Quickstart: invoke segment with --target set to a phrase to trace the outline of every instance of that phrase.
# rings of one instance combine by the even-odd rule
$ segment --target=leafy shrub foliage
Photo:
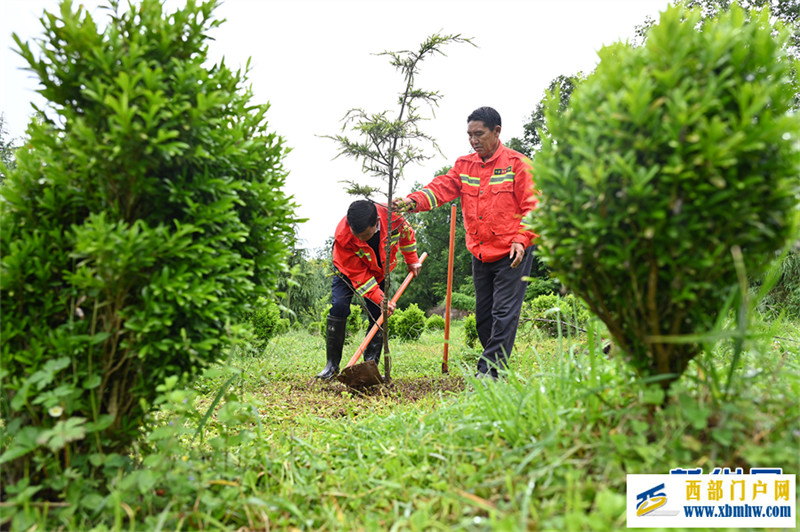
[[[111,2],[112,17],[98,25],[83,8],[64,1],[60,13],[43,16],[44,34],[39,52],[14,37],[48,102],[46,111],[27,128],[30,140],[17,154],[17,167],[11,170],[2,189],[0,254],[2,258],[2,417],[6,422],[2,439],[4,488],[24,479],[24,497],[75,497],[75,478],[120,458],[139,434],[141,421],[155,399],[157,386],[172,376],[185,380],[219,357],[238,329],[228,323],[237,322],[259,294],[266,295],[283,264],[293,221],[292,203],[281,191],[285,181],[283,140],[267,130],[266,105],[252,104],[245,71],[233,71],[223,64],[207,65],[207,33],[219,23],[211,18],[214,2],[199,6],[192,2],[171,14],[163,13],[159,0],[144,0],[123,13]]]
[[[476,304],[475,295],[468,295],[458,292],[453,292],[451,295],[451,305],[453,309],[455,309],[474,312]]]
[[[800,319],[800,240],[797,240],[794,245],[787,253],[780,266],[780,276],[774,286],[760,303],[761,310],[768,316],[776,317],[782,314],[793,319]]]
[[[403,310],[398,309],[388,318],[388,333],[390,338],[395,338],[403,340],[418,340],[425,329],[426,325],[426,320],[425,313],[419,308],[417,304],[413,303]]]
[[[445,318],[437,314],[433,314],[428,317],[425,323],[425,328],[430,331],[443,330],[445,327]]]
[[[478,336],[476,324],[476,318],[474,314],[471,314],[464,319],[464,323],[465,339],[466,343],[470,348],[474,348],[478,340]]]
[[[573,334],[585,330],[586,323],[590,317],[590,313],[583,302],[570,293],[563,297],[553,294],[538,296],[531,301],[523,304],[521,315],[521,322],[545,332],[551,336]]]
[[[257,339],[261,344],[265,343],[275,336],[285,332],[289,329],[289,320],[281,317],[281,310],[278,304],[274,300],[261,297],[254,309],[247,313],[246,319],[252,327]]]
[[[667,388],[700,350],[699,344],[666,342],[664,336],[687,335],[711,329],[724,302],[737,285],[736,254],[747,275],[758,275],[787,241],[797,222],[799,120],[789,112],[795,90],[789,82],[793,63],[783,56],[786,31],[773,32],[767,12],[751,13],[749,23],[743,10],[735,6],[697,31],[700,14],[676,6],[665,11],[640,49],[620,44],[603,49],[597,70],[575,89],[566,112],[558,113],[559,95],[551,96],[546,120],[550,134],[536,160],[537,180],[544,198],[531,223],[542,231],[541,253],[557,276],[600,317],[636,369],[645,374],[670,375],[661,382]]]

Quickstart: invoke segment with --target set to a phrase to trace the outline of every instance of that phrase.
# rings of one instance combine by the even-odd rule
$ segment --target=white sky
[[[445,156],[437,155],[430,146],[423,146],[433,158],[422,165],[408,166],[397,192],[407,194],[414,182],[428,183],[436,171],[470,150],[466,134],[466,118],[473,109],[486,105],[496,108],[503,118],[501,140],[522,135],[522,128],[553,77],[594,69],[599,48],[617,41],[633,39],[635,26],[665,9],[670,1],[666,0],[225,0],[214,14],[225,21],[209,44],[210,57],[217,63],[223,56],[230,67],[244,66],[251,57],[250,79],[257,103],[271,102],[267,116],[271,130],[284,137],[292,151],[283,163],[289,172],[286,190],[299,205],[298,216],[310,219],[300,227],[301,247],[318,248],[325,243],[353,199],[344,192],[343,179],[360,179],[361,165],[357,160],[336,157],[336,143],[318,136],[339,134],[346,111],[357,106],[371,112],[394,111],[402,80],[387,58],[373,55],[384,51],[415,50],[426,37],[437,32],[471,37],[478,48],[462,43],[445,47],[446,56],[433,56],[422,63],[416,87],[426,90],[437,90],[444,96],[433,117],[425,108],[423,130],[435,138]],[[39,19],[45,9],[57,13],[58,0],[1,0],[0,5],[0,108],[11,138],[22,136],[31,113],[30,101],[42,104],[33,75],[26,71],[11,36],[12,31],[28,42],[42,34]],[[83,4],[97,20],[103,16],[97,0],[73,0],[74,5]],[[385,187],[373,177],[359,181]],[[168,0],[168,11],[173,11],[179,0]]]

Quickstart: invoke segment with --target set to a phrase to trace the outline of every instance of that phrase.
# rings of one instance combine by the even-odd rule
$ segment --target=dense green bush
[[[281,310],[278,304],[274,300],[261,297],[251,311],[246,314],[246,320],[252,328],[257,340],[263,344],[275,336],[286,332],[289,328],[289,320],[281,317]]]
[[[464,325],[465,337],[466,344],[473,349],[478,341],[478,335],[476,325],[476,318],[474,314],[469,314],[463,321]]]
[[[476,300],[474,295],[468,295],[458,292],[453,292],[451,295],[451,307],[454,309],[473,312],[475,311]]]
[[[800,240],[798,240],[788,252],[780,265],[780,274],[776,283],[760,303],[760,307],[763,313],[774,318],[782,314],[795,320],[800,319]]]
[[[17,152],[17,167],[8,172],[0,201],[2,329],[2,468],[4,497],[66,499],[73,508],[86,503],[78,479],[121,467],[162,382],[174,377],[183,382],[223,355],[240,329],[236,326],[257,296],[266,295],[283,264],[294,220],[291,201],[281,192],[286,176],[281,164],[286,152],[281,138],[268,131],[265,115],[268,106],[253,103],[245,72],[207,63],[207,34],[219,23],[212,18],[214,2],[197,7],[192,1],[173,13],[163,13],[159,0],[143,0],[128,11],[110,1],[112,16],[97,24],[83,8],[63,1],[60,13],[43,16],[44,35],[36,52],[13,36],[35,76],[48,106],[28,128],[29,141]]]
[[[430,331],[443,330],[445,327],[445,318],[437,314],[433,314],[428,317],[425,323],[425,328]]]
[[[402,315],[402,311],[403,310],[399,309],[392,313],[386,321],[385,328],[390,339],[398,338],[397,329],[397,323]]]
[[[536,159],[537,185],[542,189],[542,204],[532,215],[532,225],[541,231],[540,253],[562,282],[600,317],[633,366],[643,374],[669,375],[661,383],[666,387],[682,373],[701,347],[696,343],[674,342],[666,338],[705,332],[713,327],[721,308],[737,286],[737,260],[745,274],[757,276],[794,233],[797,218],[800,118],[790,112],[795,91],[789,81],[794,64],[782,55],[787,32],[771,28],[768,12],[751,13],[749,23],[743,10],[735,6],[697,31],[698,13],[678,7],[667,9],[641,48],[620,44],[603,49],[597,70],[575,89],[566,112],[558,112],[559,96],[550,97],[546,123],[550,133]]]
[[[559,335],[576,334],[580,332],[585,332],[585,326],[590,314],[584,303],[571,294],[562,297],[554,294],[550,294],[537,297],[530,301],[523,304],[521,315],[521,321],[525,325],[535,328],[555,337]]]
[[[389,319],[389,332],[390,338],[392,337],[404,340],[418,340],[425,328],[426,324],[426,320],[425,313],[419,308],[417,304],[413,303],[404,309],[395,311]]]

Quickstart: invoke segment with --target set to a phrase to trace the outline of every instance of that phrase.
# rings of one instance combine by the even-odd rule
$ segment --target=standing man
[[[499,369],[505,369],[514,344],[519,317],[527,286],[525,279],[530,273],[533,259],[533,240],[537,235],[524,226],[523,219],[538,203],[531,173],[533,169],[525,156],[504,146],[500,141],[501,117],[492,107],[481,107],[469,115],[467,133],[474,153],[458,158],[451,170],[435,179],[420,191],[394,201],[392,206],[401,211],[428,211],[460,196],[466,234],[466,245],[473,256],[472,263],[476,300],[476,327],[483,351],[478,363],[478,378],[488,377],[497,378]]]
[[[417,276],[422,266],[417,255],[414,229],[399,214],[393,213],[391,227],[388,222],[388,208],[368,200],[358,200],[351,204],[346,215],[337,226],[333,247],[334,276],[332,286],[332,307],[327,318],[326,335],[327,364],[317,378],[329,380],[338,374],[346,332],[346,322],[350,312],[350,304],[354,293],[363,297],[368,310],[370,330],[380,316],[385,286],[384,272],[385,254],[387,238],[391,238],[390,271],[395,267],[398,248],[402,253],[409,272]],[[364,351],[364,361],[374,360],[378,364],[383,344],[382,332],[380,328]],[[395,306],[390,300],[387,307],[389,316],[395,310]]]

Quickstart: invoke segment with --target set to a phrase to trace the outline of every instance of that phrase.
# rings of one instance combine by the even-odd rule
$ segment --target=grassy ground
[[[631,473],[665,473],[676,467],[783,467],[786,474],[800,471],[800,336],[796,324],[761,325],[761,337],[748,340],[727,393],[728,369],[735,354],[731,342],[722,341],[693,363],[665,402],[663,393],[634,379],[618,357],[606,354],[592,336],[548,338],[535,331],[520,331],[508,378],[490,384],[472,379],[478,352],[464,346],[461,322],[454,323],[449,375],[441,375],[442,333],[425,333],[419,342],[392,342],[393,382],[362,392],[312,378],[324,366],[324,338],[297,331],[273,339],[262,351],[233,354],[227,364],[211,369],[191,390],[165,389],[164,399],[137,453],[140,467],[118,477],[108,498],[88,501],[80,511],[64,511],[58,521],[45,521],[32,510],[16,521],[17,528],[88,530],[506,530],[613,531],[625,528],[625,475]],[[350,339],[344,357],[354,352],[359,338]]]
[[[763,337],[749,342],[742,356],[742,371],[734,373],[730,390],[724,393],[734,349],[725,341],[694,363],[666,401],[660,389],[639,384],[622,364],[585,336],[553,339],[531,331],[521,333],[512,362],[514,372],[506,380],[486,385],[471,379],[478,352],[464,346],[460,324],[454,324],[449,375],[441,375],[442,333],[425,333],[419,342],[392,342],[393,383],[357,393],[338,383],[321,383],[312,377],[324,366],[324,338],[297,331],[275,339],[261,352],[233,356],[228,367],[211,373],[198,384],[196,396],[176,392],[175,401],[163,408],[174,422],[190,428],[169,457],[162,444],[160,455],[168,465],[153,485],[164,496],[136,512],[136,523],[162,524],[168,529],[437,530],[618,530],[625,527],[625,475],[629,473],[665,473],[676,467],[726,467],[777,466],[792,474],[799,470],[800,333],[790,324],[764,329]],[[345,357],[354,351],[359,339],[354,337],[345,349]],[[188,397],[194,408],[178,405]]]

